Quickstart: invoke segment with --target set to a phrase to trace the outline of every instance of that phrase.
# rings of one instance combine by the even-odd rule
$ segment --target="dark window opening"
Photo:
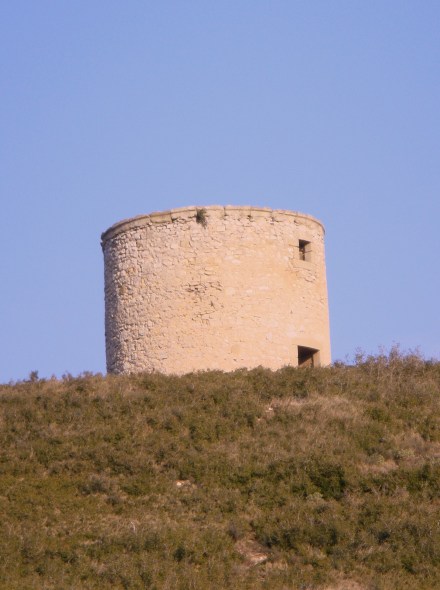
[[[310,261],[311,259],[311,242],[310,242],[303,240],[299,240],[299,259],[305,261]]]
[[[302,346],[298,346],[298,367],[314,367],[319,366],[320,362],[319,355],[319,350],[307,347]]]

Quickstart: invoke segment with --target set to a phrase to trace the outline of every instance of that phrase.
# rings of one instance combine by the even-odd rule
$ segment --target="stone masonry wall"
[[[264,366],[273,369],[298,364],[298,346],[318,350],[321,364],[330,364],[330,345],[323,228],[320,222],[309,216],[293,212],[249,207],[211,207],[205,209],[190,207],[146,215],[117,223],[102,235],[105,269],[105,309],[107,370],[114,373],[149,371],[180,374],[205,369],[233,370],[240,367]]]

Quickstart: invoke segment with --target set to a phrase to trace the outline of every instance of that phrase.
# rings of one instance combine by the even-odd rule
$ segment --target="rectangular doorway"
[[[298,367],[316,367],[320,365],[319,350],[307,347],[302,346],[298,346]]]

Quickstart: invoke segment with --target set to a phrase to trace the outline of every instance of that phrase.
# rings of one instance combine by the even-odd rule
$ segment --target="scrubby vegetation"
[[[0,587],[9,589],[100,589],[112,588],[161,590],[250,589],[284,590],[345,588],[377,590],[431,589],[440,588],[440,364],[393,351],[388,355],[365,358],[360,355],[354,367],[341,364],[329,368],[238,371],[230,374],[215,372],[192,374],[179,378],[159,375],[109,376],[86,375],[60,380],[39,380],[34,372],[28,381],[0,386],[0,503],[2,532],[0,536]]]

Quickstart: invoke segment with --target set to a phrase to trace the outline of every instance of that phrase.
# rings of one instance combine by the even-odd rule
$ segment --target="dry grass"
[[[0,587],[10,589],[98,589],[112,588],[166,590],[242,589],[301,590],[430,590],[440,586],[440,423],[438,406],[440,390],[440,363],[426,362],[415,355],[404,356],[393,350],[389,355],[357,359],[356,366],[340,365],[324,369],[285,369],[274,373],[261,369],[231,373],[210,372],[176,377],[145,375],[123,377],[91,375],[47,381],[36,379],[0,387],[0,503],[2,530],[0,537]]]

